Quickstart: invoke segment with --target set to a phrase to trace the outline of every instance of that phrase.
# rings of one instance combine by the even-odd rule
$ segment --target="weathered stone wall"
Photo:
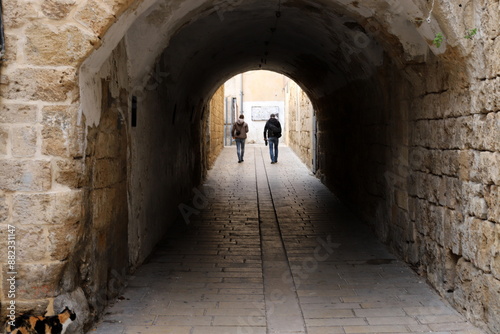
[[[313,108],[312,103],[305,92],[293,81],[289,80],[286,87],[285,105],[286,117],[286,141],[289,147],[293,149],[300,159],[307,165],[309,169],[313,169],[313,120]]]
[[[88,213],[85,209],[86,185],[90,181],[84,177],[85,161],[85,133],[78,116],[78,98],[76,66],[93,48],[90,42],[98,40],[81,26],[60,21],[67,18],[70,10],[77,14],[76,4],[68,3],[67,11],[45,7],[42,11],[42,4],[46,2],[3,1],[3,22],[5,27],[6,53],[1,63],[0,91],[1,95],[0,128],[0,202],[2,236],[0,247],[6,251],[7,223],[16,226],[16,249],[17,289],[15,299],[17,312],[33,311],[42,313],[53,308],[54,298],[65,292],[66,287],[61,283],[75,249],[82,239],[87,223]],[[1,281],[2,315],[6,314],[7,299],[6,267],[2,265]],[[1,263],[5,264],[4,256]]]
[[[50,166],[46,189],[24,189],[13,194],[8,222],[18,227],[17,242],[20,253],[27,253],[29,257],[18,256],[19,275],[17,279],[18,291],[16,298],[17,312],[54,313],[68,305],[78,313],[77,325],[72,327],[74,332],[82,332],[86,325],[100,314],[111,298],[116,297],[124,283],[129,266],[128,253],[128,196],[127,191],[128,165],[127,161],[129,140],[127,131],[128,115],[128,94],[122,89],[128,83],[124,45],[121,44],[101,69],[97,79],[102,89],[100,103],[101,118],[99,124],[84,131],[82,116],[75,105],[49,104],[42,103],[36,118],[38,122],[35,126],[40,139],[36,141],[37,155]],[[15,182],[32,171],[19,169],[10,179]],[[3,313],[6,305],[2,304]]]
[[[205,131],[206,141],[205,147],[207,148],[207,164],[206,169],[211,168],[224,146],[224,119],[225,115],[224,104],[224,86],[222,85],[215,93],[209,103],[208,124],[209,128]]]
[[[459,43],[467,56],[465,65],[459,66],[453,61],[449,64],[438,63],[420,71],[419,76],[432,79],[415,88],[417,97],[411,101],[411,110],[409,121],[410,136],[408,200],[410,218],[403,241],[414,245],[407,253],[409,259],[418,264],[438,291],[476,323],[485,323],[491,333],[500,332],[500,275],[499,271],[500,235],[499,214],[500,196],[498,191],[500,180],[500,120],[499,77],[500,71],[498,30],[499,14],[499,2],[480,1],[476,3],[468,3],[463,11],[443,4],[436,9],[439,19],[456,21],[446,33],[453,35],[452,31],[457,30]],[[463,31],[477,27],[478,34],[468,39]]]
[[[99,316],[109,301],[117,296],[123,286],[128,269],[128,182],[128,148],[129,140],[127,128],[128,118],[128,94],[123,87],[127,83],[126,57],[123,42],[113,53],[111,58],[106,62],[99,73],[102,91],[101,106],[101,116],[99,124],[87,130],[86,141],[85,166],[81,186],[84,192],[83,204],[86,214],[82,232],[78,243],[67,260],[68,264],[63,273],[63,277],[60,282],[61,288],[60,294],[55,300],[55,312],[68,305],[79,314],[78,325],[73,327],[74,331],[79,331],[92,320]]]
[[[339,136],[331,139],[341,144],[335,146],[339,150],[345,149],[344,154],[335,154],[336,150],[322,147],[321,152],[330,157],[337,168],[326,172],[328,176],[335,175],[336,184],[330,185],[374,226],[380,236],[408,261],[418,268],[420,273],[426,276],[439,292],[477,324],[486,324],[492,333],[499,332],[498,315],[500,311],[498,301],[499,286],[498,269],[498,175],[498,140],[491,137],[498,134],[498,112],[488,112],[483,115],[452,116],[439,118],[413,116],[408,123],[411,135],[402,136],[397,134],[402,123],[392,124],[385,118],[370,126],[346,130],[340,125],[334,129]],[[456,100],[463,98],[464,92],[448,92],[439,95],[431,94],[416,99],[412,105],[420,105],[415,111],[425,113],[437,105],[446,106],[435,99]],[[409,151],[404,145],[397,145],[398,139],[403,142],[410,139]],[[422,103],[430,97],[434,101],[428,104]],[[360,146],[371,155],[360,153]],[[355,138],[371,139],[366,143]],[[459,105],[445,107],[450,111]],[[468,114],[471,110],[466,106],[463,111]],[[342,103],[338,101],[337,106],[342,110]],[[320,120],[319,124],[325,124],[328,120]],[[403,152],[399,156],[394,153],[399,150]],[[332,145],[329,140],[322,145]],[[389,132],[395,140],[390,140]]]
[[[130,264],[134,267],[142,263],[157,243],[165,234],[170,224],[174,222],[180,215],[178,205],[182,202],[188,202],[192,195],[192,188],[199,184],[203,176],[202,138],[200,118],[194,119],[193,115],[194,109],[177,102],[178,100],[170,93],[171,89],[166,80],[152,84],[142,91],[137,103],[137,126],[130,129],[131,142],[129,162],[130,166],[129,189],[130,193],[129,202],[130,207],[129,248]],[[157,73],[165,71],[160,62],[153,71],[151,78]]]
[[[498,2],[475,4],[476,23],[481,33],[470,40],[459,34],[460,43],[469,54],[464,60],[452,50],[442,57],[430,54],[423,65],[408,64],[401,70],[400,65],[387,63],[372,80],[348,85],[323,101],[321,111],[318,115],[321,177],[341,198],[354,207],[372,224],[380,237],[424,275],[439,292],[475,323],[483,326],[494,334],[500,331],[500,320],[499,225],[500,125],[499,75],[498,48],[498,29],[490,26],[490,20],[498,17]],[[443,21],[461,13],[449,13],[443,3],[437,10]],[[449,32],[465,25],[460,22],[449,28]]]
[[[419,247],[410,252],[410,257],[417,259],[422,271],[426,272],[432,284],[458,308],[462,310],[471,320],[481,323],[487,323],[490,331],[494,333],[500,332],[500,273],[499,269],[500,247],[499,185],[500,181],[500,112],[499,85],[500,63],[497,57],[487,55],[498,54],[498,32],[486,24],[481,28],[482,34],[470,42],[475,48],[470,60],[471,67],[470,74],[465,83],[451,81],[442,89],[433,90],[429,89],[412,102],[412,113],[410,121],[412,147],[409,156],[411,174],[409,185],[409,205],[411,214],[412,240]],[[480,11],[481,20],[498,19],[498,2],[485,4],[488,10]],[[424,76],[432,74],[427,71]]]
[[[67,305],[78,313],[77,324],[71,328],[71,333],[83,333],[117,295],[125,283],[130,269],[140,264],[174,221],[180,217],[179,202],[189,203],[193,189],[203,177],[201,130],[199,118],[194,118],[193,113],[201,114],[202,105],[176,107],[164,92],[166,81],[162,78],[130,87],[128,49],[124,38],[118,43],[106,59],[102,61],[91,79],[93,110],[80,104],[78,68],[116,18],[131,2],[115,2],[34,1],[27,3],[13,0],[3,2],[7,44],[7,52],[1,68],[0,159],[0,206],[1,248],[7,250],[7,223],[16,226],[17,255],[16,312],[53,313]],[[9,302],[5,266],[2,265],[1,303],[3,316]],[[131,101],[133,93],[139,93],[137,127],[131,128]],[[156,79],[162,69],[159,64],[148,76]],[[87,115],[96,116],[88,122]]]
[[[499,316],[500,306],[498,302],[500,289],[499,264],[499,231],[498,216],[500,164],[499,138],[500,122],[498,99],[492,97],[498,84],[497,78],[474,81],[466,88],[456,87],[456,82],[443,80],[439,87],[429,87],[426,83],[424,91],[418,91],[418,87],[408,84],[404,78],[394,75],[391,82],[378,82],[386,93],[375,94],[372,98],[365,99],[371,83],[351,89],[347,87],[339,97],[327,104],[336,106],[334,113],[318,117],[320,144],[320,173],[327,184],[368,221],[372,223],[379,236],[424,275],[440,293],[477,324],[484,324],[493,334],[500,330]],[[423,77],[437,76],[446,77],[441,69],[430,67],[422,72]],[[416,93],[412,99],[409,90]],[[373,101],[369,105],[362,101]],[[364,92],[361,99],[358,92]]]

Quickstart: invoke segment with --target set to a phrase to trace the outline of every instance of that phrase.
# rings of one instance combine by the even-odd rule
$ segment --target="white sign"
[[[252,106],[251,109],[251,117],[252,121],[267,121],[270,117],[271,114],[275,114],[278,119],[279,115],[279,106]]]

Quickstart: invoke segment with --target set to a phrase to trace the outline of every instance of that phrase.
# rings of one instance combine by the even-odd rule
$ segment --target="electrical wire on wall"
[[[269,40],[264,42],[266,47],[265,50],[264,54],[260,61],[259,68],[262,68],[263,65],[267,64],[267,58],[269,54],[269,48],[273,40],[275,32],[276,32],[278,25],[278,21],[281,16],[281,0],[278,0],[278,7],[276,11],[275,12],[275,19],[273,27],[270,28],[271,34]]]
[[[2,59],[5,53],[5,43],[4,34],[3,19],[2,4],[1,0],[0,1],[0,60]]]

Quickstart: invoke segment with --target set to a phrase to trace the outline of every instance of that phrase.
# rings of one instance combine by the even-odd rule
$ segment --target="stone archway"
[[[0,117],[0,164],[5,173],[0,182],[0,207],[4,224],[18,225],[18,241],[31,246],[20,251],[17,260],[24,273],[19,275],[18,309],[43,311],[63,303],[80,304],[88,325],[115,294],[129,267],[135,267],[144,260],[168,226],[168,218],[177,212],[177,204],[189,198],[204,174],[202,138],[208,100],[222,82],[239,71],[264,68],[288,75],[305,89],[318,112],[319,138],[319,170],[323,180],[345,201],[359,207],[362,215],[395,251],[426,274],[436,289],[476,322],[487,323],[491,331],[498,330],[500,272],[498,244],[500,166],[498,77],[498,2],[406,1],[381,0],[368,3],[353,1],[194,1],[40,1],[24,6],[13,0],[4,2],[7,51],[2,67],[2,113]],[[130,125],[133,96],[137,102],[137,126]],[[432,43],[439,33],[444,36],[442,43]],[[474,28],[480,33],[463,37]]]

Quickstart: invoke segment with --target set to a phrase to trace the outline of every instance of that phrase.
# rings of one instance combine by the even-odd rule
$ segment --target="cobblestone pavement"
[[[394,257],[375,238],[372,232],[357,221],[353,214],[343,209],[329,190],[319,182],[288,148],[280,145],[280,160],[272,165],[266,147],[247,145],[244,162],[238,165],[235,148],[224,148],[202,189],[206,196],[200,196],[192,203],[185,203],[194,210],[187,220],[187,227],[169,235],[159,246],[147,263],[139,268],[120,299],[115,303],[91,333],[105,334],[162,333],[191,334],[229,334],[300,333],[319,334],[352,333],[433,333],[482,334],[447,304],[418,276],[406,265]]]

